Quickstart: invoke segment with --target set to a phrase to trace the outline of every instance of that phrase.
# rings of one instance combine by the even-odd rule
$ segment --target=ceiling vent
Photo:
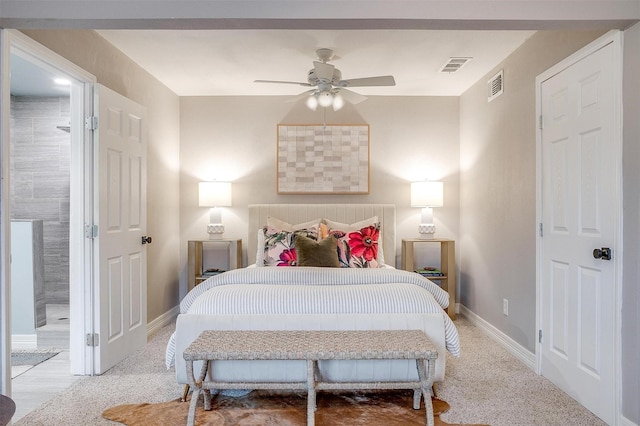
[[[447,73],[453,73],[458,71],[468,62],[473,58],[469,57],[451,57],[448,61],[440,70],[440,72]]]
[[[501,70],[488,81],[488,100],[489,102],[501,95],[503,93],[504,87],[503,70]]]

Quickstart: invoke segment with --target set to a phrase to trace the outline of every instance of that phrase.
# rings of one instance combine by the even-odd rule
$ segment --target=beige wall
[[[390,203],[397,206],[398,238],[416,237],[421,210],[410,206],[410,181],[428,178],[445,181],[445,206],[434,210],[438,236],[454,238],[458,237],[458,155],[458,99],[451,97],[430,98],[420,97],[371,97],[355,109],[349,105],[335,113],[331,110],[327,111],[326,122],[330,124],[370,124],[370,195],[277,195],[276,190],[276,124],[319,124],[323,122],[323,113],[319,108],[315,113],[302,104],[287,103],[285,97],[183,97],[181,101],[181,246],[183,273],[181,291],[185,290],[184,271],[187,239],[207,239],[208,209],[198,207],[197,182],[201,180],[231,180],[233,184],[233,206],[224,210],[225,237],[247,239],[247,204],[258,203]],[[420,256],[431,256],[426,248]]]
[[[148,120],[147,181],[148,210],[147,225],[148,235],[152,236],[153,242],[148,248],[148,303],[147,320],[152,321],[178,304],[179,191],[179,98],[173,93],[93,31],[62,31],[58,30],[46,31],[29,30],[24,33],[97,77],[98,82],[146,107]]]
[[[536,269],[536,157],[535,76],[599,36],[603,32],[538,32],[484,78],[461,96],[461,257],[460,300],[462,304],[531,352],[535,352]],[[504,94],[487,103],[487,80],[502,68],[504,72]],[[502,303],[505,298],[509,300],[509,317],[502,314]]]

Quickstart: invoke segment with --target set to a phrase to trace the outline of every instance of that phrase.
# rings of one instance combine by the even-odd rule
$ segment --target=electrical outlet
[[[503,299],[503,314],[506,316],[508,316],[508,299]]]

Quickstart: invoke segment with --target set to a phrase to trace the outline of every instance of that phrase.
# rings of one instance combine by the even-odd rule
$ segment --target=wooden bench
[[[211,410],[210,389],[306,389],[308,393],[307,416],[307,426],[315,425],[316,390],[398,389],[414,389],[413,408],[420,409],[421,396],[424,396],[427,426],[433,426],[434,422],[430,390],[433,382],[437,350],[422,331],[414,330],[283,331],[247,331],[243,330],[223,331],[208,330],[201,333],[184,352],[189,383],[193,389],[187,423],[194,426],[196,407],[200,392],[204,397],[204,410]],[[419,381],[400,382],[323,382],[318,370],[318,360],[372,360],[376,359],[415,359]],[[225,382],[207,378],[209,362],[218,360],[307,360],[307,381],[297,382]],[[194,361],[204,361],[198,379],[194,374]]]

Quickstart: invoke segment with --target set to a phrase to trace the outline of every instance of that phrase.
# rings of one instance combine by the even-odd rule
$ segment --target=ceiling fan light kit
[[[325,48],[316,49],[316,54],[320,62],[314,60],[314,67],[307,73],[307,82],[278,81],[274,80],[255,80],[255,82],[262,83],[293,84],[313,88],[297,96],[296,100],[306,98],[306,106],[315,111],[319,105],[325,108],[331,106],[336,111],[343,107],[345,102],[356,104],[366,100],[366,97],[350,90],[345,87],[388,86],[395,86],[395,79],[391,75],[343,80],[341,71],[326,62],[333,58],[333,50]]]

